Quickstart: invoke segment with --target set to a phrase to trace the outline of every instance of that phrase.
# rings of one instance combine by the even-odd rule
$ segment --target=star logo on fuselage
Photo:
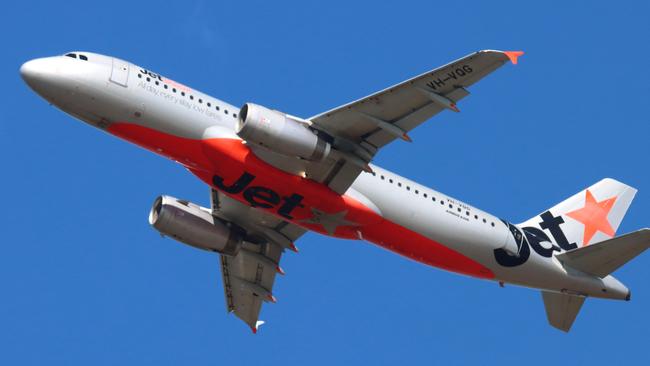
[[[345,217],[349,211],[345,210],[337,213],[330,214],[320,210],[312,207],[311,209],[313,216],[308,218],[297,221],[301,223],[321,225],[324,229],[329,235],[333,235],[336,231],[339,226],[357,226],[358,224],[354,222],[346,220]]]
[[[585,203],[584,207],[567,213],[565,215],[584,224],[583,246],[587,245],[591,240],[595,234],[595,233],[599,231],[611,237],[615,236],[615,231],[608,219],[608,215],[617,199],[617,195],[613,197],[597,202],[592,193],[587,188],[586,192]]]

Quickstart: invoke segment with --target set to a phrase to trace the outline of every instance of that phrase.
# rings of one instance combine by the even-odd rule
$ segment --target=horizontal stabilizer
[[[650,229],[644,229],[580,248],[574,249],[558,255],[555,257],[564,265],[588,274],[603,278],[608,275],[650,247]]]
[[[577,316],[584,302],[585,297],[573,295],[551,292],[541,291],[546,311],[548,321],[552,326],[565,332],[569,331]]]

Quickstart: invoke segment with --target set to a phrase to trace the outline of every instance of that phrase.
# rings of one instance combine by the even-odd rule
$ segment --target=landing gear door
[[[128,83],[129,69],[129,63],[125,61],[119,59],[113,58],[112,61],[112,69],[110,77],[110,81],[120,86],[127,87]]]

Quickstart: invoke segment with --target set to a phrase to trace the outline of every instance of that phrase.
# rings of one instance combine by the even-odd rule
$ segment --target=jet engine
[[[241,236],[234,232],[220,220],[214,217],[208,209],[187,201],[168,196],[160,196],[155,201],[149,215],[149,223],[162,234],[172,237],[181,242],[198,248],[233,256],[237,254],[241,246],[242,241]]]
[[[331,145],[321,137],[305,122],[281,112],[250,103],[246,103],[240,110],[236,129],[237,135],[248,142],[263,146],[273,151],[284,155],[303,158],[312,161],[321,161],[327,157],[331,149]]]

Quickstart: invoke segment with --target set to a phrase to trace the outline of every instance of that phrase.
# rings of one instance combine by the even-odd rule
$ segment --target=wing
[[[286,157],[258,147],[252,147],[257,155],[269,163],[285,171],[295,174],[302,174],[311,179],[326,185],[336,192],[343,194],[363,170],[370,171],[369,163],[380,148],[396,139],[411,140],[407,133],[422,123],[445,109],[458,111],[456,103],[469,94],[466,88],[472,85],[501,66],[509,60],[516,64],[518,58],[523,52],[509,52],[486,50],[477,52],[363,98],[309,118],[312,127],[322,131],[333,140],[332,145],[338,153],[330,156],[323,162],[314,162]]]
[[[257,156],[268,163],[291,174],[302,175],[317,182],[325,184],[334,191],[341,194],[345,192],[363,170],[371,171],[369,163],[381,147],[398,138],[409,141],[408,132],[445,109],[457,111],[456,103],[468,95],[467,88],[500,67],[509,60],[516,64],[523,51],[497,51],[487,50],[473,53],[453,62],[358,100],[317,115],[306,120],[312,127],[323,132],[332,139],[332,145],[337,153],[331,154],[323,161],[317,162],[290,158],[258,146],[251,146]]]
[[[341,106],[310,118],[314,124],[331,134],[362,145],[372,152],[398,138],[410,140],[407,133],[422,123],[445,109],[457,111],[456,103],[470,93],[466,89],[510,60],[514,63],[523,52],[485,50],[476,52],[438,68],[353,102]]]
[[[244,236],[244,243],[242,248],[236,256],[220,255],[222,275],[227,311],[232,312],[250,326],[254,333],[262,323],[259,319],[262,303],[276,301],[272,291],[276,273],[285,274],[279,265],[281,256],[285,249],[296,250],[293,242],[301,236],[306,230],[251,207],[246,206],[212,189],[212,214],[236,225],[235,230],[239,230]]]

